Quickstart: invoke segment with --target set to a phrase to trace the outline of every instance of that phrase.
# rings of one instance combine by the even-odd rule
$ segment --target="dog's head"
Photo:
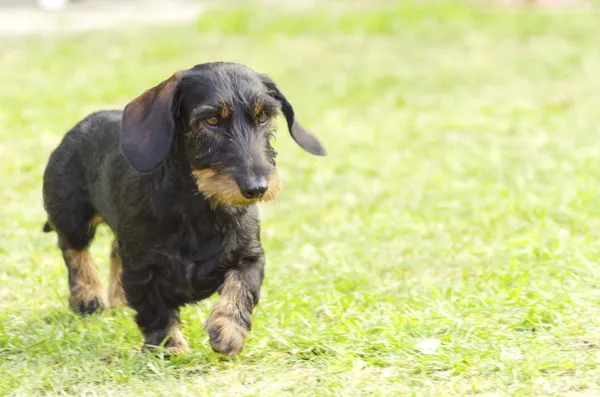
[[[175,73],[171,78],[148,90],[128,104],[125,108],[121,128],[120,143],[123,153],[130,164],[140,172],[151,172],[172,152],[171,148],[174,142],[181,143],[182,151],[195,179],[199,191],[212,201],[224,205],[248,205],[260,201],[272,200],[281,188],[275,167],[275,152],[270,143],[274,130],[273,120],[280,110],[286,118],[288,128],[293,138],[303,148],[314,155],[325,155],[325,150],[316,138],[302,128],[295,118],[293,107],[270,78],[239,64],[218,62],[198,65],[191,69]]]

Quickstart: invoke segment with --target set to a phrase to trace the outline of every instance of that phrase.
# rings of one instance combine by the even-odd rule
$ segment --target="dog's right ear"
[[[127,161],[137,170],[141,172],[148,172],[155,168],[165,157],[170,150],[173,139],[175,127],[173,112],[173,98],[179,82],[183,76],[183,72],[177,72],[169,79],[146,91],[132,101],[125,107],[120,130],[120,147]]]
[[[320,156],[326,156],[326,150],[319,140],[299,124],[295,117],[294,109],[290,103],[270,77],[264,74],[259,76],[259,77],[273,98],[280,102],[282,112],[285,116],[290,134],[297,144],[305,150],[312,154]]]

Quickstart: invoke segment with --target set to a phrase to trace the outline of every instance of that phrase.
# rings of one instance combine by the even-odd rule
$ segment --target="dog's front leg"
[[[246,338],[251,328],[251,317],[253,309],[259,301],[259,295],[264,275],[264,268],[265,260],[262,254],[257,258],[241,260],[238,266],[228,271],[222,288],[220,298],[213,308],[205,325],[205,329],[210,338],[210,344],[214,351],[226,355],[237,355],[242,349]]]
[[[137,312],[136,321],[144,336],[144,344],[152,350],[163,343],[166,354],[174,354],[183,353],[189,350],[188,345],[179,329],[180,317],[178,307],[171,306],[166,303],[159,284],[160,275],[155,273],[148,269],[142,268],[131,270],[123,263],[122,283],[127,301],[132,308]]]

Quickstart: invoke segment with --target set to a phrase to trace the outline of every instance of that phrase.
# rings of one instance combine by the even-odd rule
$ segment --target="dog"
[[[274,120],[279,113],[283,114],[292,137],[307,152],[320,156],[327,154],[318,139],[297,122],[293,107],[270,77],[237,63],[211,62],[183,70],[132,100],[123,110],[104,110],[90,114],[71,129],[50,156],[43,178],[43,199],[47,217],[44,232],[55,231],[68,273],[71,310],[86,315],[124,302],[136,311],[136,323],[144,337],[144,344],[151,349],[161,347],[170,355],[190,350],[180,330],[180,306],[205,299],[218,292],[220,296],[204,325],[212,350],[225,355],[235,355],[241,351],[251,327],[251,314],[258,301],[264,275],[265,257],[261,242],[257,203],[274,200],[281,188],[276,169],[276,152],[271,145],[275,130]],[[101,222],[107,224],[115,236],[112,244],[108,300],[88,249]]]

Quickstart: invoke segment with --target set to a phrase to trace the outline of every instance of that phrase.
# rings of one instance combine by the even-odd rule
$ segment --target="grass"
[[[503,13],[437,3],[368,10],[275,12],[234,10],[209,13],[193,25],[51,38],[36,37],[0,40],[0,180],[0,394],[15,396],[274,396],[291,395],[600,396],[600,138],[600,64],[598,14],[541,13],[528,10]],[[194,352],[169,360],[138,351],[141,338],[128,308],[83,318],[68,312],[66,272],[52,235],[40,233],[45,217],[41,202],[41,178],[48,155],[68,129],[85,114],[100,108],[119,107],[148,87],[193,64],[219,59],[243,62],[274,77],[295,106],[300,119],[324,140],[330,156],[318,159],[302,152],[281,127],[277,144],[284,191],[276,203],[262,206],[263,237],[269,265],[261,302],[254,315],[254,330],[241,356],[230,360],[211,352],[202,325],[214,299],[183,310],[183,331]],[[102,229],[92,251],[106,280],[109,231]],[[423,354],[415,345],[429,337],[442,340],[434,354]]]

